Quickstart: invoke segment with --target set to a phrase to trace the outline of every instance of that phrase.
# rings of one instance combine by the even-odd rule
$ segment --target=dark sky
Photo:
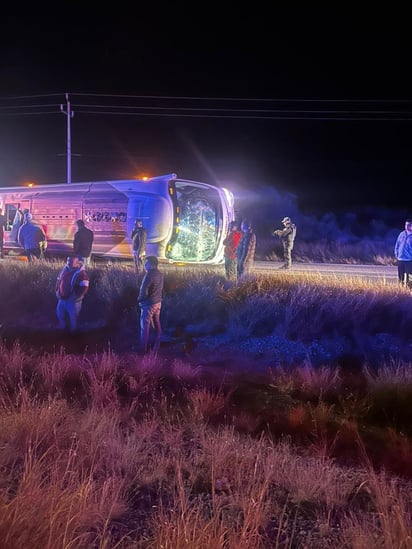
[[[235,4],[224,13],[207,5],[198,5],[191,12],[153,5],[153,11],[116,14],[67,4],[67,14],[62,7],[57,14],[3,16],[0,44],[0,186],[31,180],[39,183],[64,182],[66,175],[66,117],[58,110],[68,91],[74,113],[72,121],[72,181],[127,178],[146,172],[154,175],[175,172],[181,177],[242,186],[251,189],[267,185],[296,196],[302,210],[319,212],[363,205],[381,205],[392,208],[404,207],[412,173],[411,155],[412,101],[410,70],[411,42],[407,12],[382,10],[365,13],[326,9],[286,11],[257,6],[243,11]]]

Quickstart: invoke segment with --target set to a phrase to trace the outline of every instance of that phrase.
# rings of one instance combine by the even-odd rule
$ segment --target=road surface
[[[304,274],[314,274],[318,277],[327,279],[334,278],[359,279],[372,282],[375,281],[384,284],[396,284],[398,280],[396,266],[368,265],[313,263],[294,263],[291,270],[279,270],[283,263],[268,261],[254,261],[254,271],[260,273],[293,276]],[[176,264],[166,265],[162,264],[161,267],[165,266],[168,269],[175,270],[200,268],[197,266]],[[215,270],[224,274],[224,267],[222,263],[221,265],[209,265],[206,267]]]
[[[376,281],[383,284],[390,283],[397,283],[397,266],[347,264],[313,263],[293,263],[292,269],[287,271],[279,270],[282,264],[281,262],[265,261],[254,261],[254,272],[269,274],[271,273],[276,274],[282,273],[292,277],[303,273],[314,274],[321,278],[350,278],[361,279],[369,281]],[[161,261],[160,267],[169,270],[187,270],[203,268],[211,269],[224,275],[224,264],[203,266],[175,263],[170,264]],[[110,263],[110,259],[102,258],[96,261],[97,265],[104,263]],[[0,260],[5,262],[13,258],[16,259],[26,260],[25,256],[14,256],[11,258]],[[121,260],[120,262],[127,265],[134,266],[133,262],[128,260]]]
[[[375,280],[397,282],[398,279],[396,266],[368,265],[338,264],[314,263],[294,263],[291,270],[286,272],[292,275],[295,273],[315,273],[322,277],[352,277],[366,279],[371,281]],[[265,272],[278,270],[281,264],[268,261],[257,261],[256,265],[257,271]]]

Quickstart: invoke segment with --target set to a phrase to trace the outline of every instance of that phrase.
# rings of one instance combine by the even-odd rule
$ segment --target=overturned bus
[[[146,253],[171,262],[198,263],[220,263],[223,259],[223,243],[229,224],[235,218],[233,194],[225,188],[202,182],[180,179],[175,173],[143,180],[117,180],[45,185],[28,188],[16,187],[0,188],[0,208],[6,217],[6,227],[4,241],[4,253],[10,255],[24,254],[17,240],[17,236],[21,214],[25,210],[33,214],[33,221],[41,225],[47,236],[48,254],[68,254],[71,250],[76,229],[75,221],[81,218],[94,233],[93,256],[120,258],[132,258],[130,237],[135,219],[140,218],[147,231]]]

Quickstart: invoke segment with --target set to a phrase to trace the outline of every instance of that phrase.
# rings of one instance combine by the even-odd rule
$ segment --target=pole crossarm
[[[66,93],[66,110],[62,103],[60,106],[60,110],[66,115],[67,119],[67,184],[71,184],[71,125],[70,120],[74,117],[74,113],[71,109],[69,97],[69,93]]]

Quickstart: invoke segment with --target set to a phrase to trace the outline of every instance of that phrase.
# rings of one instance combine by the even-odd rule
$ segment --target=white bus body
[[[71,253],[76,219],[83,219],[87,227],[94,232],[93,256],[102,256],[127,259],[132,257],[130,237],[135,219],[140,217],[147,232],[146,253],[171,262],[196,263],[217,263],[223,260],[223,240],[235,215],[232,193],[226,189],[201,182],[178,179],[175,173],[143,180],[119,180],[47,185],[28,188],[16,187],[0,188],[0,207],[6,218],[4,253],[11,255],[24,254],[17,242],[16,227],[12,228],[18,204],[21,210],[28,210],[33,216],[33,221],[41,225],[46,232],[49,254],[66,254]]]

